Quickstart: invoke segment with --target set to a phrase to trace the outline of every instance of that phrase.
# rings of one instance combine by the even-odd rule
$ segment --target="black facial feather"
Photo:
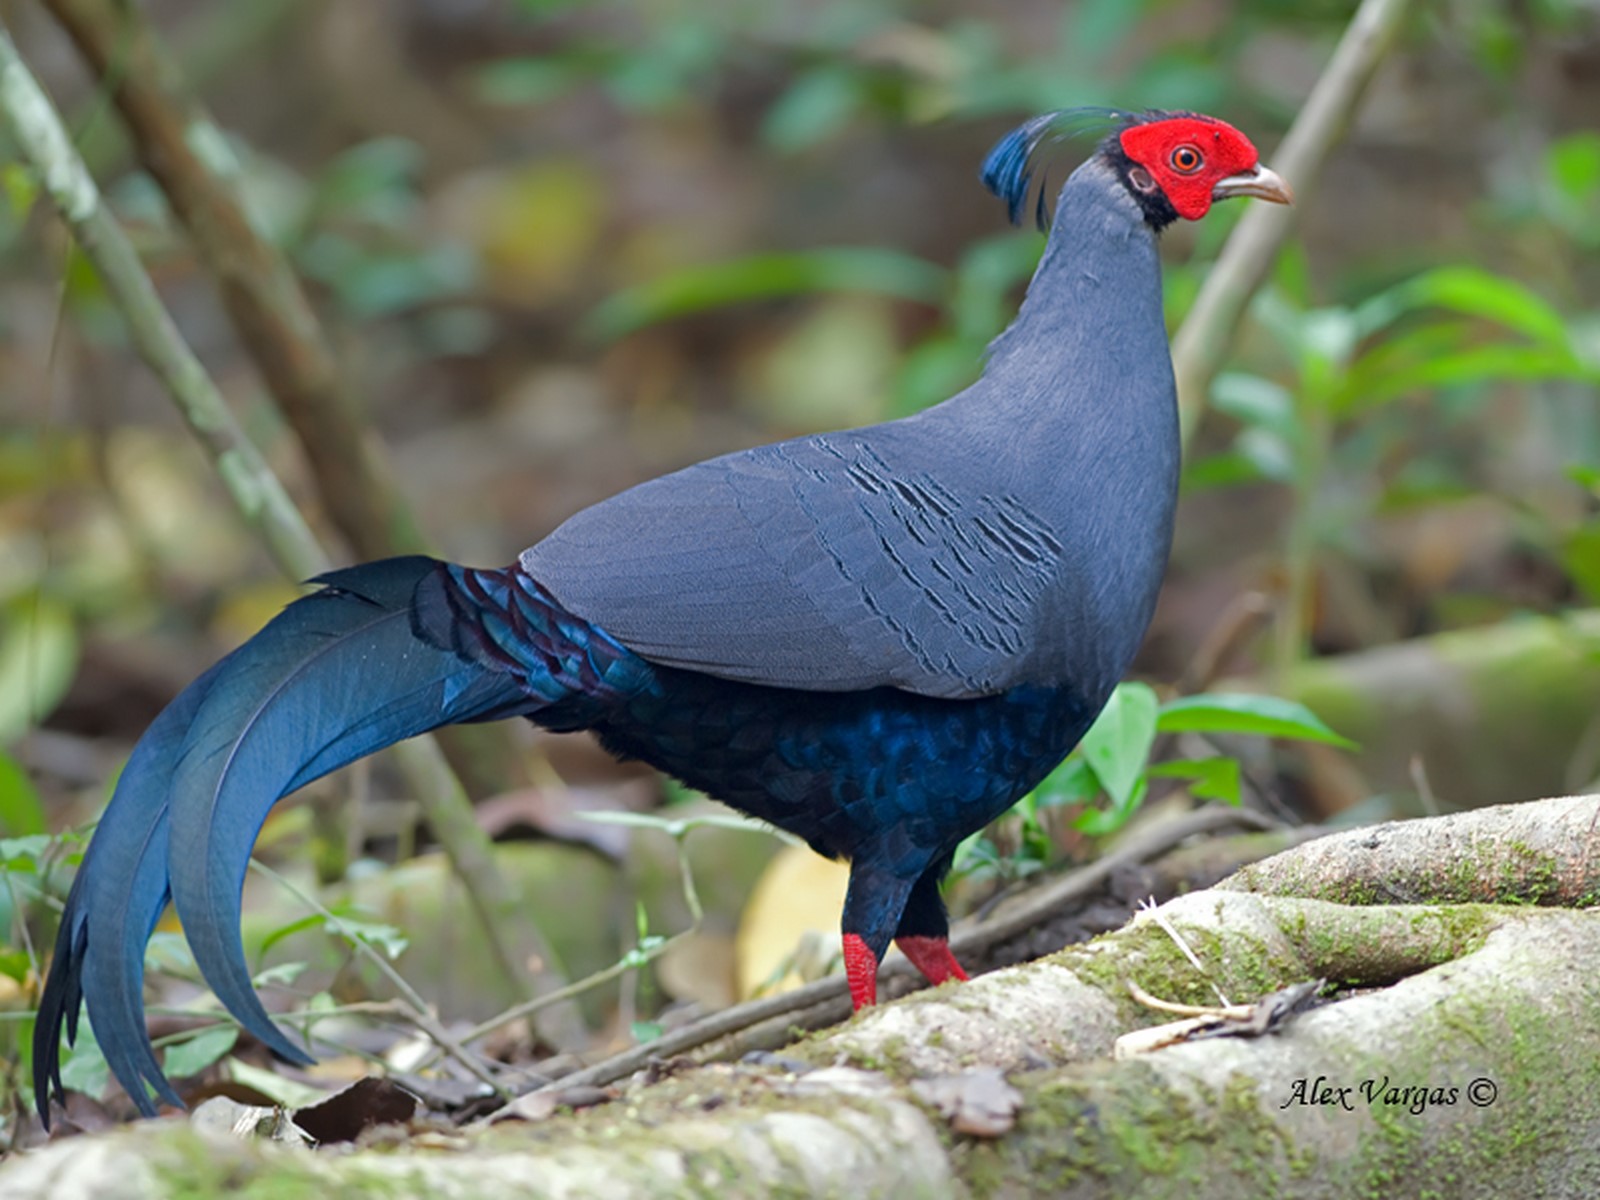
[[[1178,218],[1178,214],[1159,185],[1146,169],[1133,161],[1124,150],[1119,137],[1115,134],[1105,137],[1096,152],[1113,167],[1119,179],[1140,206],[1147,224],[1158,234]]]

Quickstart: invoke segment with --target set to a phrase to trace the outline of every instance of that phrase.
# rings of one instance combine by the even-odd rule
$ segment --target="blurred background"
[[[987,147],[1026,115],[1077,104],[1192,108],[1228,119],[1272,156],[1356,7],[1345,0],[1012,0],[1004,5],[912,0],[389,0],[385,3],[145,0],[142,9],[230,140],[251,214],[304,279],[355,398],[428,544],[455,561],[500,565],[586,503],[699,458],[785,436],[905,415],[964,386],[1014,309],[1043,239],[1012,227],[975,175]],[[1171,576],[1136,674],[1160,688],[1244,684],[1302,700],[1361,749],[1240,744],[1251,804],[1314,821],[1442,811],[1581,788],[1600,771],[1600,470],[1600,5],[1593,0],[1442,0],[1414,6],[1397,46],[1314,188],[1298,188],[1298,231],[1244,320],[1190,449]],[[122,319],[8,147],[0,148],[0,836],[10,840],[0,968],[25,1009],[34,954],[21,919],[67,877],[33,839],[93,820],[134,739],[176,691],[297,593],[242,524],[165,393],[130,350]],[[467,782],[491,836],[566,847],[559,863],[515,867],[527,887],[550,886],[573,975],[682,922],[671,840],[575,819],[578,808],[654,810],[673,790],[578,745],[518,730],[482,750]],[[353,556],[203,268],[126,140],[113,101],[42,7],[12,2],[3,12],[196,352],[329,546]],[[414,938],[398,899],[420,894],[412,854],[429,843],[404,777],[381,763],[319,784],[269,822],[261,853],[345,888]],[[726,941],[770,847],[765,835],[709,830],[702,883]],[[1168,318],[1180,323],[1243,204],[1166,234]],[[726,976],[726,947],[649,987],[694,994],[693,978]],[[494,1011],[475,982],[455,980],[460,1011]],[[1063,147],[1057,179],[1090,147]],[[1052,852],[1074,852],[1069,824]]]

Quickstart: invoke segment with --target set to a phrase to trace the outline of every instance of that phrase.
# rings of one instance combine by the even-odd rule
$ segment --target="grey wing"
[[[522,555],[522,565],[567,607],[649,661],[752,683],[820,691],[860,690],[884,685],[949,699],[991,694],[1024,680],[1063,549],[1048,526],[1013,498],[985,493],[957,494],[940,483],[922,448],[903,425],[802,439],[715,459],[641,485],[579,513]],[[951,475],[968,480],[984,475],[965,468]]]

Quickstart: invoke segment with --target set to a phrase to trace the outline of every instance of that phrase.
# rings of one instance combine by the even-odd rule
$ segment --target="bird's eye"
[[[1203,165],[1203,156],[1196,147],[1187,144],[1178,147],[1171,153],[1169,161],[1172,167],[1179,172],[1185,174],[1190,174],[1198,170]]]

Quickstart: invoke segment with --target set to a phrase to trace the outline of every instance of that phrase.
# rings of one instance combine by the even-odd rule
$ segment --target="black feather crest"
[[[1034,220],[1040,231],[1047,230],[1050,221],[1047,173],[1038,171],[1041,152],[1046,148],[1090,134],[1100,138],[1133,125],[1172,115],[1159,112],[1135,113],[1113,108],[1086,106],[1060,110],[1032,118],[1007,134],[992,149],[982,165],[980,177],[985,186],[1007,204],[1009,219],[1019,225],[1037,174],[1039,185],[1035,201]]]

